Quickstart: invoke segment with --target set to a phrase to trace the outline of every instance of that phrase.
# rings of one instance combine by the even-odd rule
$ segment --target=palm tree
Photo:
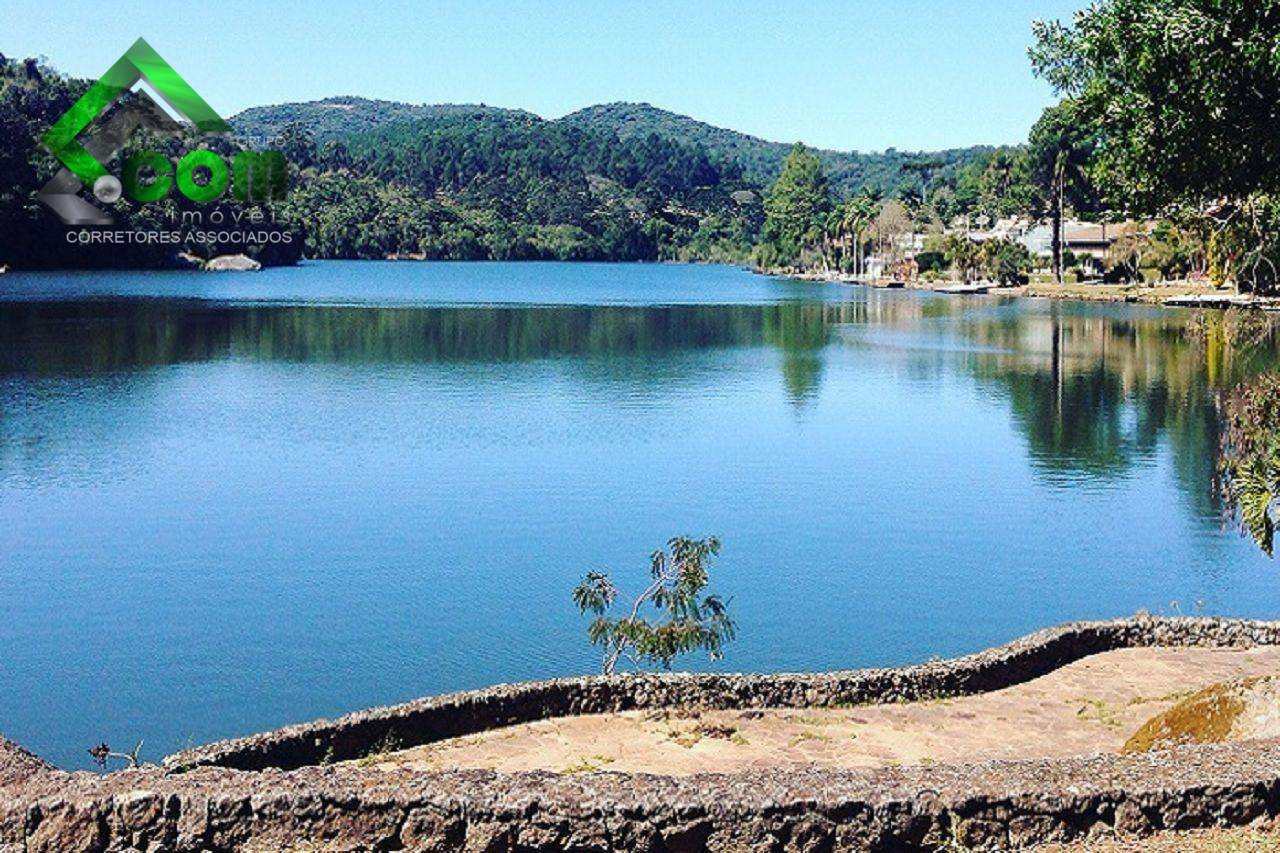
[[[879,213],[878,199],[871,193],[865,192],[847,200],[840,209],[841,216],[840,227],[841,234],[851,237],[854,256],[854,276],[862,274],[862,236],[868,224],[872,222]]]
[[[829,272],[835,257],[836,242],[841,238],[843,218],[841,211],[838,207],[829,211],[823,219],[821,254],[824,272]]]
[[[1077,118],[1077,103],[1065,99],[1061,104],[1047,108],[1031,131],[1029,141],[1034,175],[1044,195],[1042,200],[1050,215],[1052,223],[1052,254],[1055,279],[1060,285],[1063,280],[1062,252],[1064,211],[1069,203],[1078,209],[1096,201],[1086,173],[1095,147],[1095,140],[1087,124]]]

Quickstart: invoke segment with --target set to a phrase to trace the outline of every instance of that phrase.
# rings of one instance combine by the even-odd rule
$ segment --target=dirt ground
[[[1272,828],[1265,831],[1252,829],[1222,829],[1159,834],[1149,838],[1120,838],[1069,845],[1049,845],[1037,848],[1035,853],[1129,853],[1136,850],[1145,853],[1280,853],[1280,831]]]
[[[551,769],[568,774],[601,770],[682,775],[788,766],[865,767],[1114,753],[1142,723],[1193,691],[1223,680],[1280,672],[1280,647],[1253,649],[1129,649],[1093,656],[1021,685],[978,696],[924,702],[825,709],[783,709],[681,713],[634,712],[553,719],[506,728],[401,751],[376,754],[360,760],[365,765],[429,769],[466,768],[505,770]]]

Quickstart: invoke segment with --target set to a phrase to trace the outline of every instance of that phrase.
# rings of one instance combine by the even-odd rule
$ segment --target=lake
[[[901,664],[971,652],[1056,622],[1154,611],[1275,617],[1280,609],[1280,572],[1231,526],[1224,527],[1211,484],[1217,436],[1213,391],[1276,359],[1273,350],[1243,356],[1187,338],[1192,313],[1137,306],[950,296],[768,279],[733,268],[703,266],[324,262],[252,274],[152,273],[5,274],[0,288],[0,732],[65,767],[89,767],[86,749],[104,739],[119,749],[144,738],[149,761],[188,745],[438,692],[508,681],[585,673],[599,667],[569,593],[586,570],[608,569],[625,591],[641,587],[649,553],[675,534],[720,535],[725,547],[713,570],[713,588],[731,598],[741,634],[717,669],[779,671]]]

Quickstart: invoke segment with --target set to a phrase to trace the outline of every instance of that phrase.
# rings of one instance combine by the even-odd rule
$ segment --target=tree
[[[1123,227],[1107,251],[1106,260],[1109,265],[1132,278],[1138,278],[1145,257],[1152,245],[1151,237],[1144,228],[1136,224],[1130,224]]]
[[[828,184],[819,159],[801,143],[797,143],[784,161],[780,175],[766,195],[764,205],[765,217],[758,257],[761,267],[795,266],[799,261],[803,250],[818,244],[822,238],[825,218],[831,207]]]
[[[1024,150],[999,150],[992,154],[978,182],[980,207],[992,220],[1028,212],[1033,206],[1035,188],[1032,184],[1029,153]]]
[[[1182,277],[1192,272],[1204,273],[1206,266],[1205,236],[1195,227],[1167,222],[1158,223],[1152,233],[1142,257],[1144,264],[1159,269],[1164,278]]]
[[[1063,220],[1068,203],[1077,208],[1089,207],[1094,199],[1087,172],[1095,144],[1092,128],[1082,120],[1078,103],[1068,100],[1046,109],[1031,131],[1029,140],[1031,172],[1041,191],[1041,207],[1049,213],[1052,225],[1052,265],[1056,281],[1061,284],[1063,280]]]
[[[888,199],[880,209],[871,227],[871,233],[878,245],[880,254],[886,261],[895,262],[901,259],[901,237],[911,233],[912,225],[910,214],[903,202],[896,199]]]
[[[1037,22],[1031,56],[1036,72],[1077,105],[1096,131],[1097,147],[1091,173],[1109,201],[1132,215],[1162,215],[1173,206],[1188,205],[1214,217],[1220,229],[1236,228],[1226,243],[1243,242],[1239,254],[1225,254],[1232,278],[1257,290],[1274,286],[1280,239],[1276,232],[1273,198],[1280,197],[1280,68],[1274,47],[1280,40],[1280,15],[1272,0],[1101,0],[1077,15],[1073,23]]]
[[[841,237],[850,241],[853,254],[853,272],[856,276],[861,273],[863,237],[868,227],[878,214],[880,209],[879,201],[874,193],[865,190],[844,202],[839,209],[840,215],[839,228]]]
[[[957,215],[993,222],[1001,218],[1031,213],[1035,205],[1036,188],[1033,182],[1029,154],[1024,145],[1016,148],[1001,148],[989,151],[956,171],[954,178],[954,191],[944,185],[932,193],[932,205],[944,223],[949,223]]]
[[[1077,101],[1099,129],[1098,171],[1112,190],[1143,210],[1152,212],[1183,199],[1243,198],[1255,192],[1274,193],[1280,191],[1280,75],[1274,47],[1280,39],[1280,18],[1274,2],[1254,0],[1102,0],[1079,13],[1071,26],[1055,22],[1037,22],[1031,56],[1035,70],[1063,94]]]
[[[943,239],[942,250],[945,260],[950,264],[954,274],[958,275],[962,281],[968,282],[981,264],[981,247],[965,234],[961,233],[947,234]]]
[[[1022,244],[1011,240],[991,239],[983,242],[979,252],[980,263],[990,279],[1000,284],[1014,285],[1026,283],[1028,273],[1032,267],[1033,259],[1029,250]]]
[[[1280,374],[1261,375],[1255,381],[1236,390],[1227,397],[1223,408],[1225,424],[1218,472],[1221,493],[1227,507],[1239,516],[1242,528],[1269,557],[1273,554],[1276,522],[1280,520],[1277,502],[1280,497]]]
[[[942,160],[936,157],[925,157],[920,159],[907,162],[902,165],[902,171],[908,175],[919,175],[919,196],[921,204],[928,204],[932,180],[935,175],[945,164]]]
[[[961,210],[960,205],[955,191],[952,187],[943,185],[930,194],[929,205],[937,219],[945,226],[949,226]]]
[[[595,614],[587,630],[590,643],[603,647],[602,674],[613,675],[620,660],[625,658],[637,666],[656,663],[668,669],[676,656],[701,649],[706,650],[713,661],[722,657],[723,645],[735,637],[736,627],[728,612],[728,602],[713,594],[702,594],[709,583],[709,561],[720,551],[720,542],[715,536],[702,540],[676,536],[668,542],[668,551],[656,550],[650,560],[650,583],[633,602],[625,616],[616,619],[607,615],[617,598],[617,590],[606,573],[590,571],[573,593],[574,602],[581,612]],[[640,614],[647,607],[657,611],[658,618],[652,621]]]

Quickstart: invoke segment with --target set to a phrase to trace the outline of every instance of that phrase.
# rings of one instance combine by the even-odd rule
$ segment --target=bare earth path
[[[545,720],[362,759],[362,763],[388,767],[406,765],[424,769],[467,768],[506,770],[550,769],[568,773],[601,770],[682,775],[795,765],[840,767],[1052,757],[1115,752],[1142,723],[1187,694],[1215,682],[1280,671],[1280,647],[1252,649],[1129,649],[1092,656],[1029,682],[990,694],[918,703],[827,709],[784,709],[682,713],[631,712]]]
[[[1069,845],[1047,845],[1036,849],[1040,853],[1132,853],[1137,850],[1146,853],[1280,853],[1280,833],[1273,828],[1267,830],[1243,828],[1163,833],[1147,838],[1123,838],[1106,839]]]

